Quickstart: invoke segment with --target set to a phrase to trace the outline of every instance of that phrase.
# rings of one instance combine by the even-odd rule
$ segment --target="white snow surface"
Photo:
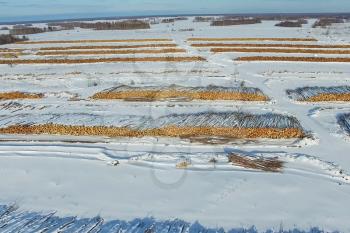
[[[265,21],[261,24],[223,27],[212,27],[207,23],[193,23],[191,19],[171,24],[156,24],[149,30],[121,31],[97,31],[81,29],[30,35],[31,40],[133,39],[138,38],[169,38],[188,52],[179,56],[204,56],[208,62],[170,63],[110,63],[59,65],[0,65],[0,92],[17,91],[44,93],[44,98],[39,100],[13,100],[0,102],[0,127],[26,122],[39,123],[60,114],[59,124],[111,125],[117,116],[119,122],[131,115],[140,120],[145,116],[155,118],[171,114],[210,112],[224,112],[241,111],[257,113],[279,113],[296,117],[309,137],[302,140],[264,140],[242,141],[221,145],[193,143],[179,139],[161,138],[121,138],[50,136],[0,135],[0,204],[16,203],[24,209],[36,211],[57,211],[57,215],[88,217],[99,215],[106,219],[131,220],[135,218],[152,217],[163,220],[176,218],[191,222],[197,221],[208,227],[222,227],[226,229],[255,226],[258,230],[279,229],[282,224],[284,229],[319,227],[327,231],[350,232],[349,214],[350,204],[350,139],[337,123],[336,115],[350,112],[350,103],[302,103],[294,101],[286,95],[285,90],[308,86],[337,86],[350,84],[350,64],[342,63],[254,62],[234,62],[233,58],[256,54],[234,53],[212,54],[206,49],[192,48],[186,40],[191,37],[278,37],[317,38],[319,44],[350,44],[349,23],[333,26],[328,30],[311,28],[311,22],[302,28],[286,28],[274,27],[275,21]],[[89,99],[94,93],[122,85],[168,86],[173,84],[192,87],[199,87],[211,85],[229,87],[242,85],[243,81],[245,86],[258,88],[272,100],[265,102],[203,101],[182,102],[178,100],[153,102],[96,101]],[[232,151],[251,156],[276,157],[286,163],[282,173],[268,173],[234,166],[227,162],[227,156]],[[24,48],[28,51],[47,46],[68,46],[69,44],[24,45],[14,44],[0,46],[0,48]],[[191,161],[188,169],[176,169],[176,164],[182,161]],[[194,31],[186,32],[178,30],[194,27]],[[124,43],[93,43],[99,45]],[[35,59],[35,55],[27,55],[28,59]],[[215,157],[217,164],[208,162]]]

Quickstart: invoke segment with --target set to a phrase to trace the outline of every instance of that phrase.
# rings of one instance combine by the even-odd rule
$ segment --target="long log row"
[[[42,41],[25,41],[17,42],[17,44],[52,44],[71,43],[101,43],[128,42],[132,43],[135,42],[170,42],[173,40],[171,39],[153,38],[150,38],[146,39],[121,39],[101,40],[62,40]]]
[[[35,54],[41,56],[54,55],[87,55],[116,54],[152,54],[173,53],[183,53],[187,51],[184,49],[180,49],[172,48],[170,49],[150,49],[144,50],[146,49],[140,50],[101,50],[81,51],[60,51],[40,52],[39,52]]]
[[[214,86],[210,85],[205,87],[186,87],[180,86],[158,87],[139,87],[121,86],[97,93],[91,97],[94,99],[99,100],[118,99],[129,100],[150,101],[154,101],[167,99],[172,98],[178,98],[190,100],[229,100],[252,101],[267,101],[270,99],[262,93],[262,91],[256,88],[248,87],[224,87]]]
[[[226,92],[186,92],[166,90],[162,91],[144,91],[134,91],[114,92],[116,93],[111,92],[107,93],[107,92],[96,93],[92,98],[97,100],[106,99],[104,100],[113,99],[134,100],[153,101],[174,98],[183,98],[191,100],[226,100],[249,101],[266,101],[270,100],[264,95],[247,93],[233,92],[230,93]]]
[[[286,128],[282,129],[278,128],[245,128],[207,127],[187,127],[169,126],[160,128],[140,130],[136,130],[124,127],[91,126],[78,126],[54,124],[43,124],[41,125],[15,125],[4,128],[0,128],[0,134],[13,134],[36,135],[48,134],[49,135],[60,135],[83,136],[99,136],[115,138],[116,137],[144,137],[148,136],[153,137],[175,137],[186,138],[202,136],[212,136],[236,139],[253,138],[287,139],[292,138],[301,138],[305,136],[302,130],[297,128]]]
[[[297,53],[318,54],[337,54],[346,55],[350,54],[350,50],[335,50],[305,49],[287,49],[267,48],[255,48],[257,49],[251,48],[213,48],[209,51],[216,53],[232,52],[247,53]]]
[[[123,49],[142,48],[154,48],[173,47],[177,47],[177,45],[172,43],[169,43],[165,44],[147,44],[127,45],[121,45],[117,46],[109,45],[102,46],[104,45],[98,46],[79,46],[59,47],[43,47],[38,50],[44,51],[51,50],[55,50],[59,51],[64,50],[85,50],[104,49]]]
[[[245,48],[243,47],[269,48],[277,47],[286,48],[315,48],[334,49],[338,48],[349,49],[350,45],[348,44],[340,44],[334,45],[330,44],[328,45],[310,44],[271,44],[241,43],[194,43],[196,44],[191,44],[192,47],[219,47],[223,48],[238,47]]]
[[[68,115],[58,115],[53,119],[49,116],[45,116],[42,121],[39,115],[35,124],[30,117],[28,119],[18,118],[19,123],[12,123],[0,129],[0,134],[42,134],[63,135],[86,136],[126,137],[164,136],[165,137],[196,137],[205,136],[209,137],[242,138],[270,138],[274,139],[283,138],[300,138],[304,137],[304,132],[299,122],[295,117],[278,114],[269,113],[261,114],[254,114],[242,112],[202,112],[191,114],[175,114],[163,116],[155,119],[150,117],[138,117],[128,116],[127,118],[123,117],[119,120],[114,115],[112,125],[107,126],[97,124],[104,118],[98,119],[99,116],[88,116],[78,124],[73,125],[58,123],[64,120],[69,122],[70,119]],[[84,120],[90,121],[89,126],[84,126]]]
[[[107,58],[102,58],[80,59],[16,59],[0,60],[0,64],[12,65],[19,64],[79,64],[102,63],[107,63],[130,62],[202,62],[207,60],[203,57],[195,56],[192,57],[129,57]]]
[[[239,61],[269,61],[274,62],[272,61],[279,62],[327,62],[341,62],[346,63],[350,62],[350,58],[328,57],[289,57],[271,56],[248,56],[244,57],[239,57],[234,60]]]
[[[188,41],[278,41],[295,42],[316,42],[317,40],[313,38],[189,38]]]
[[[19,99],[38,99],[43,98],[43,94],[37,93],[33,93],[15,92],[3,92],[1,93],[0,94],[0,100],[4,100]]]
[[[314,102],[338,101],[350,101],[350,86],[342,86],[322,87],[314,86],[312,87],[303,87],[292,90],[287,90],[286,93],[293,99],[297,101]]]

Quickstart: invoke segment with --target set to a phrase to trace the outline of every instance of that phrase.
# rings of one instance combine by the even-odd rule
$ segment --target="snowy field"
[[[275,27],[276,21],[264,21],[260,24],[235,26],[213,27],[208,23],[196,22],[190,16],[188,20],[151,25],[150,30],[104,31],[79,29],[30,35],[30,41],[58,41],[54,43],[30,43],[2,45],[0,49],[21,49],[23,54],[16,58],[0,58],[0,93],[19,92],[43,94],[41,99],[0,99],[0,130],[19,125],[32,126],[52,124],[75,126],[123,127],[129,129],[146,129],[172,125],[184,127],[237,125],[241,128],[254,127],[258,129],[271,127],[279,131],[293,127],[303,131],[303,138],[275,138],[261,137],[202,140],[174,136],[110,137],[103,135],[51,134],[47,132],[31,134],[18,132],[0,134],[0,204],[0,232],[41,232],[39,224],[51,224],[51,232],[57,232],[58,225],[68,232],[106,232],[130,231],[135,232],[158,232],[203,232],[209,229],[238,229],[249,229],[253,232],[292,230],[308,231],[315,227],[326,232],[350,232],[349,214],[350,204],[350,132],[349,121],[350,105],[348,101],[327,101],[313,102],[303,101],[286,91],[306,87],[302,95],[307,96],[327,93],[337,87],[343,88],[331,94],[347,95],[350,88],[350,62],[295,62],[263,61],[247,62],[234,60],[239,57],[252,56],[274,56],[350,58],[350,48],[341,48],[349,54],[285,53],[250,53],[246,52],[212,53],[209,47],[195,47],[190,44],[207,43],[324,45],[322,46],[350,45],[350,23],[334,25],[328,29],[312,28],[313,19],[301,28],[289,28]],[[123,89],[158,90],[172,85],[181,86],[186,90],[205,89],[213,85],[222,90],[255,90],[269,98],[265,101],[210,100],[175,98],[144,101],[113,99],[92,99],[94,94],[108,90]],[[130,58],[202,57],[206,61],[174,62],[157,61],[151,62],[103,62],[64,64],[5,64],[11,60],[28,60]],[[252,161],[268,159],[279,161],[284,165],[277,173],[240,165],[228,160],[231,154],[237,154]],[[219,117],[212,120],[209,114],[194,120],[190,116],[202,113],[219,113],[224,116],[238,112],[246,113],[254,116],[286,116],[254,122],[241,122],[235,118],[225,121]],[[189,38],[312,38],[318,41],[205,41],[188,41]],[[106,49],[73,48],[68,51],[92,51],[92,54],[78,54],[43,55],[37,53],[49,51],[67,51],[59,48],[73,46],[112,46]],[[182,51],[152,54],[133,51],[148,49],[157,50],[164,48],[148,48],[149,44],[172,44]],[[167,41],[95,42],[90,40],[153,39],[167,39]],[[60,40],[89,40],[89,42],[59,43]],[[111,48],[132,45],[146,45],[146,48]],[[54,214],[56,219],[50,223],[44,219]],[[93,54],[96,51],[113,50],[107,54]],[[12,218],[20,223],[2,224]],[[119,49],[133,50],[119,55]],[[74,223],[71,215],[83,220]],[[14,203],[20,210],[10,208]],[[26,221],[25,228],[17,229]]]

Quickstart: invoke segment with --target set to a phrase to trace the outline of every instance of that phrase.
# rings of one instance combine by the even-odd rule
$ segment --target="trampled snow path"
[[[85,146],[83,144],[77,145],[66,143],[14,143],[0,144],[0,157],[38,157],[53,158],[76,159],[102,161],[109,165],[117,164],[121,166],[125,164],[132,165],[150,167],[156,169],[175,169],[177,163],[187,160],[190,164],[187,170],[202,171],[209,171],[254,172],[258,172],[256,170],[235,166],[228,162],[228,157],[230,153],[237,153],[244,156],[252,157],[275,158],[285,162],[282,172],[286,174],[303,175],[321,179],[324,179],[345,184],[350,184],[350,176],[348,172],[331,162],[321,160],[316,157],[300,154],[289,154],[285,152],[253,151],[245,151],[228,149],[226,153],[215,152],[209,153],[166,152],[157,152],[155,148],[152,152],[124,151],[120,150],[114,145],[105,144]],[[215,159],[215,164],[209,161]]]
[[[265,229],[269,226],[276,230],[281,223],[287,229],[292,229],[293,225],[288,224],[294,213],[305,204],[303,200],[312,201],[304,194],[318,195],[318,200],[322,199],[325,206],[312,207],[323,214],[326,207],[331,208],[334,204],[323,189],[350,189],[349,178],[345,171],[333,163],[322,161],[317,158],[299,154],[292,154],[281,152],[257,151],[245,151],[228,149],[227,153],[178,153],[124,151],[116,145],[107,144],[35,143],[8,142],[0,145],[0,161],[4,168],[0,170],[0,176],[5,177],[13,176],[10,180],[0,183],[0,190],[6,190],[0,199],[1,202],[15,201],[26,210],[45,211],[57,210],[59,215],[68,216],[78,213],[82,217],[96,216],[96,208],[99,204],[99,214],[108,220],[116,218],[130,220],[135,210],[143,216],[149,216],[164,219],[171,219],[180,216],[188,221],[204,220],[208,226],[222,226],[229,229],[237,225],[247,227],[254,218],[264,219],[264,224],[255,224],[258,229]],[[276,157],[285,162],[285,168],[282,174],[272,174],[236,167],[227,163],[227,156],[229,152],[241,153],[250,156]],[[278,221],[261,217],[266,207],[264,203],[269,203],[272,195],[280,195],[288,191],[293,193],[300,202],[282,203],[275,200],[273,205],[277,205],[284,220]],[[233,220],[228,222],[222,221],[222,217],[205,216],[218,208]],[[242,223],[239,217],[243,213],[235,211],[249,207],[254,209],[255,213],[249,213],[247,220]],[[185,159],[191,160],[191,165],[185,170],[175,169],[176,164]],[[191,198],[191,189],[194,185],[198,194],[212,190],[210,195],[197,196],[197,202]],[[259,202],[252,196],[243,198],[250,189],[258,189]],[[336,229],[338,225],[325,225],[315,220],[324,219],[319,216],[312,221],[323,228]],[[327,209],[327,214],[333,214],[347,207],[339,203],[338,209]],[[302,221],[296,226],[306,230],[314,225]],[[138,193],[139,188],[145,189],[148,194],[143,194],[141,199]],[[214,165],[208,161],[212,158],[216,158],[218,162]],[[268,192],[263,191],[266,184],[272,189]],[[118,199],[111,203],[111,198],[118,194]],[[142,198],[154,197],[145,203]],[[238,204],[237,199],[245,199],[244,203]],[[228,203],[235,203],[236,208],[232,209]],[[17,183],[9,183],[14,178],[19,179]],[[161,205],[166,205],[168,209],[162,211]],[[317,191],[312,183],[318,183]],[[113,165],[118,159],[119,165]],[[32,189],[34,182],[37,189]],[[193,206],[190,211],[187,206]],[[182,211],[187,210],[187,215]],[[104,177],[103,181],[98,177]],[[135,147],[129,145],[130,149]]]

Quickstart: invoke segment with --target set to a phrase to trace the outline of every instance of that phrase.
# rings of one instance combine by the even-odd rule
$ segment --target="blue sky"
[[[157,14],[218,13],[272,13],[327,12],[350,12],[350,0],[0,0],[0,21],[21,20],[46,19],[87,17],[108,16],[142,15]]]

